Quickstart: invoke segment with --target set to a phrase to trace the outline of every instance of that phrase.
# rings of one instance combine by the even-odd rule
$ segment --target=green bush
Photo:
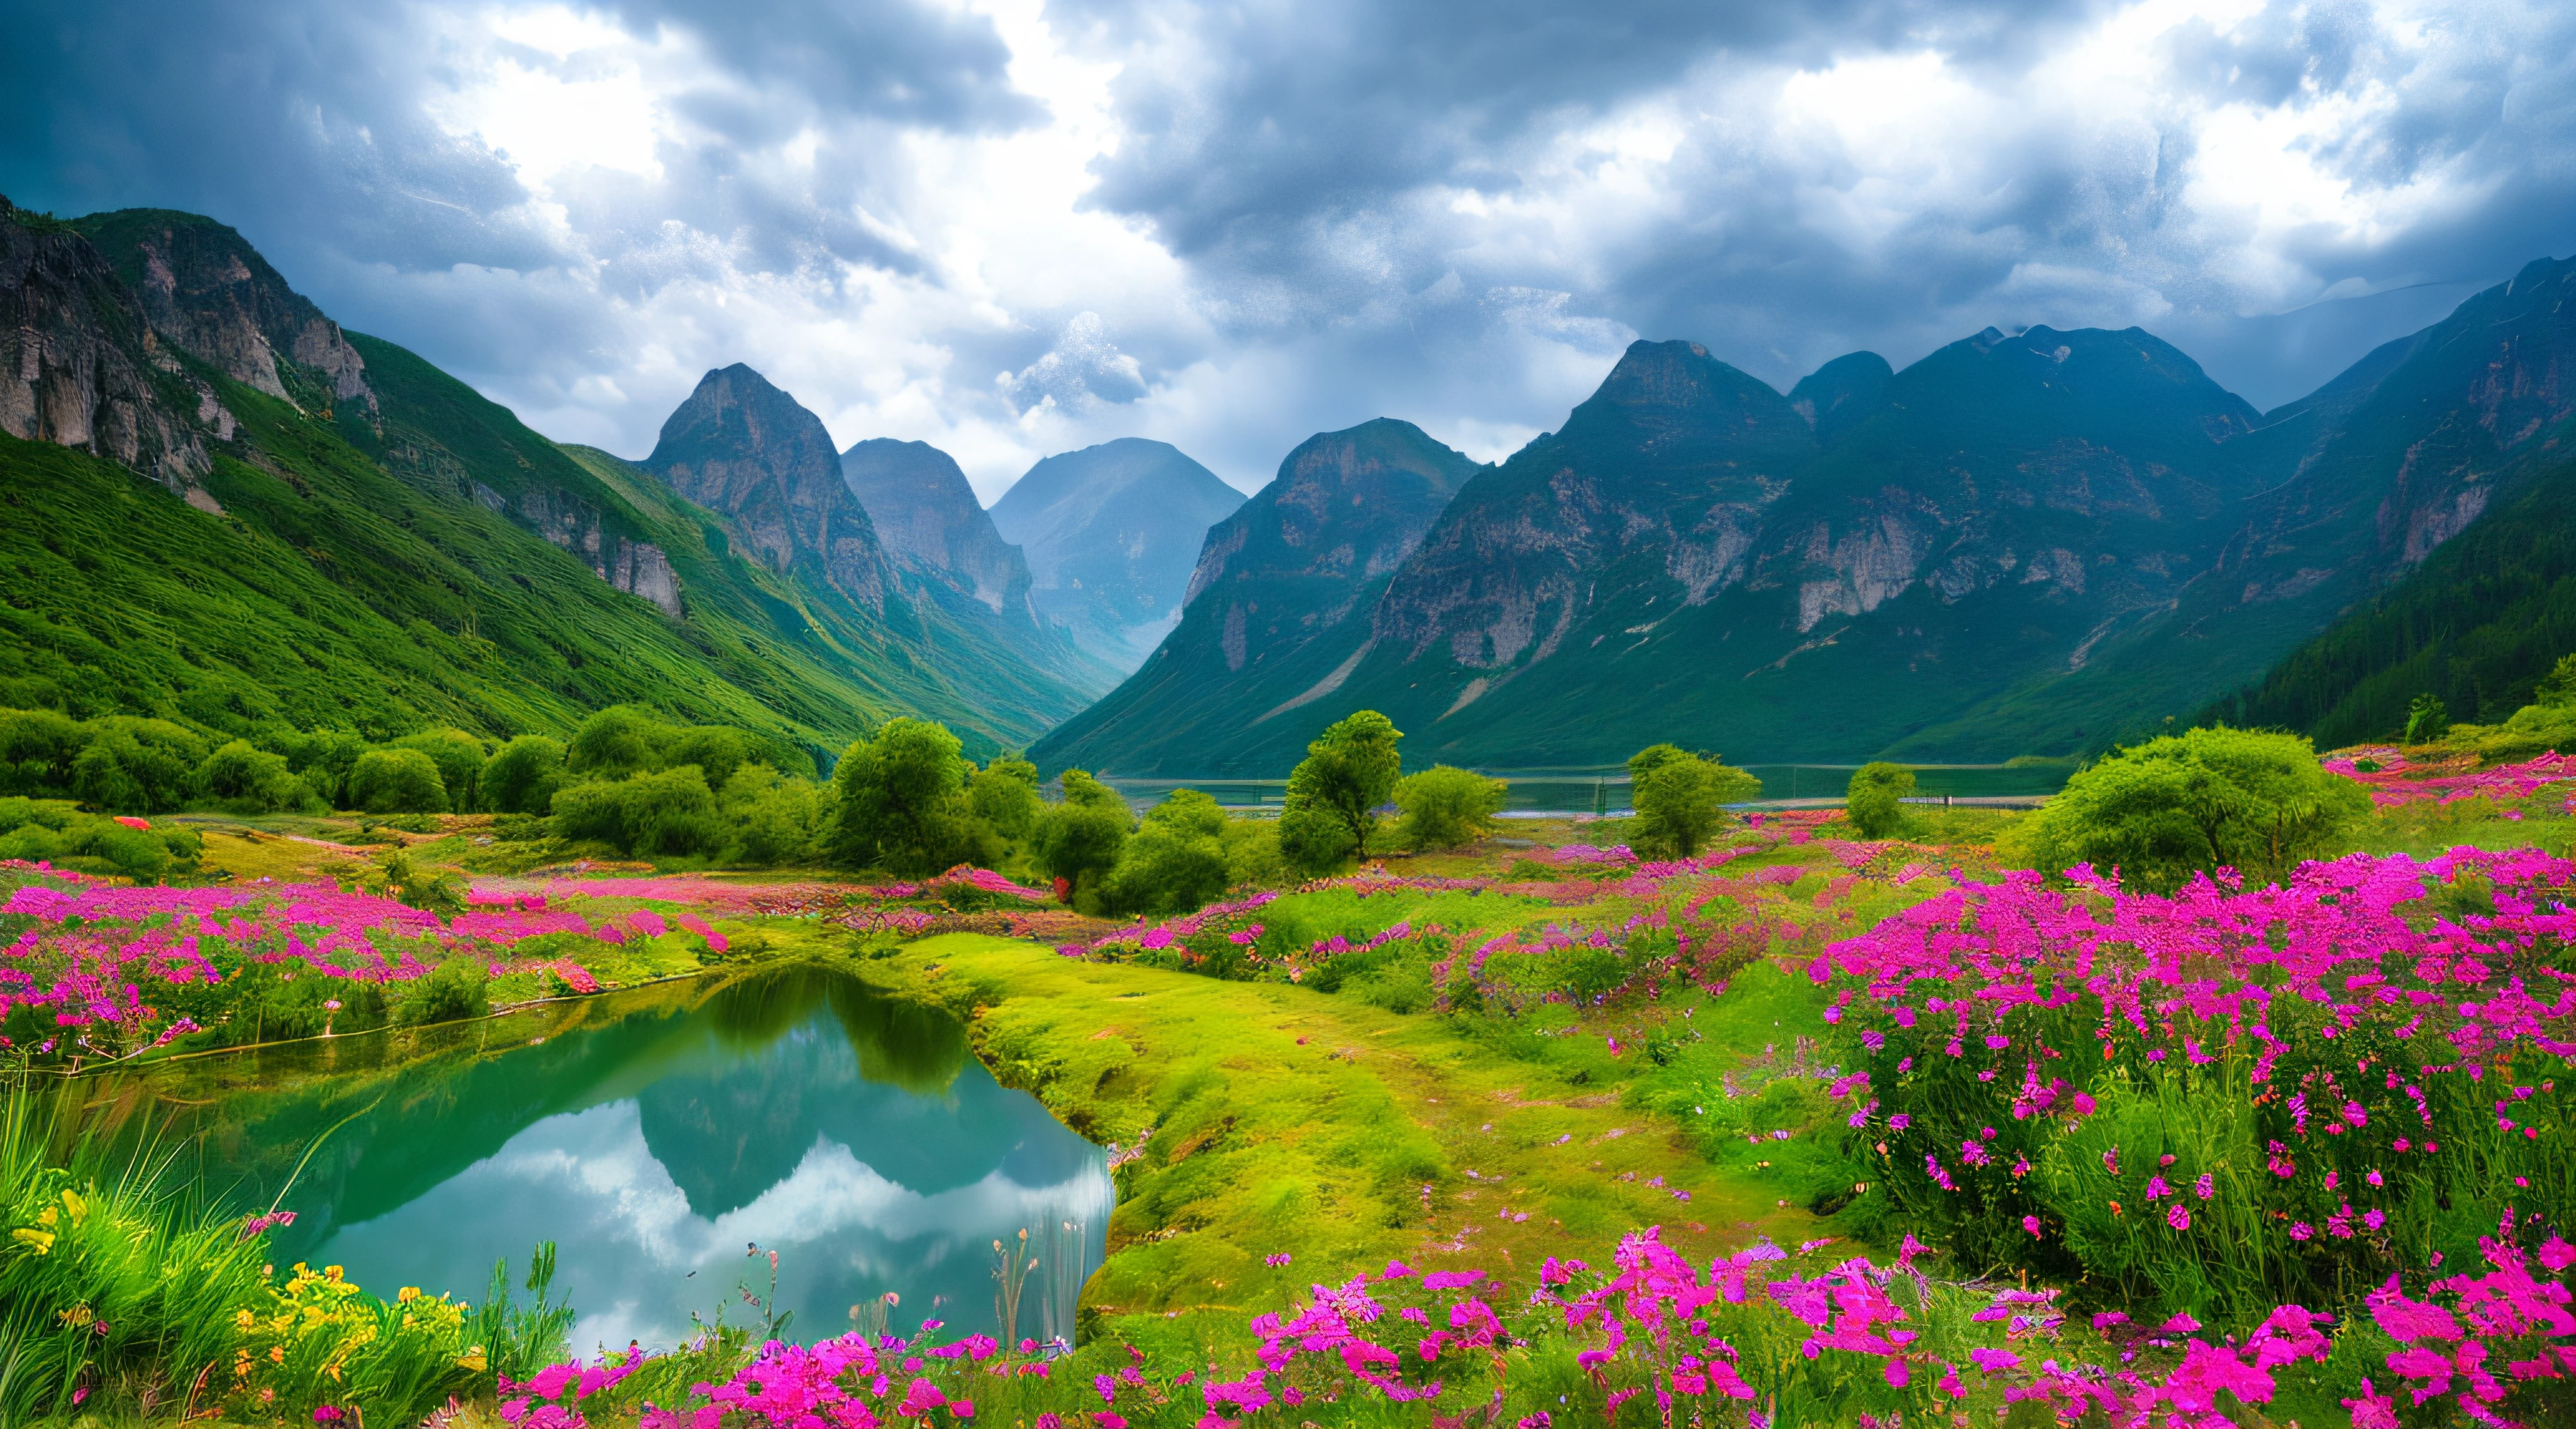
[[[970,806],[975,817],[987,824],[1002,838],[1017,841],[1030,838],[1045,807],[1037,792],[1038,767],[1024,759],[1002,754],[970,778],[968,788]]]
[[[362,737],[348,730],[318,729],[305,734],[286,749],[290,768],[303,780],[308,789],[333,810],[355,807],[349,792],[349,780],[357,762],[370,748]]]
[[[451,805],[438,765],[429,755],[415,748],[373,749],[357,757],[349,776],[347,796],[351,805],[367,813],[447,813]]]
[[[822,791],[809,780],[786,777],[765,764],[744,765],[724,785],[718,802],[732,841],[725,856],[730,863],[761,867],[800,862],[810,857],[823,806]]]
[[[727,830],[702,772],[694,765],[640,773],[626,779],[570,785],[555,794],[552,805],[556,836],[571,841],[591,840],[605,843],[624,853],[673,857],[713,857],[725,848]]]
[[[836,768],[833,782],[838,807],[826,840],[833,860],[846,868],[882,867],[907,878],[931,875],[961,863],[995,861],[992,836],[975,821],[965,788],[973,764],[962,757],[959,738],[938,723],[897,717],[883,725],[874,738],[852,744]]]
[[[262,814],[302,809],[315,802],[303,782],[294,775],[285,756],[257,749],[246,740],[233,740],[215,750],[196,770],[196,780],[202,799],[224,812]]]
[[[1077,904],[1094,895],[1098,885],[1118,862],[1132,828],[1132,816],[1123,798],[1081,770],[1066,770],[1061,777],[1064,801],[1047,809],[1038,823],[1035,852],[1039,866],[1053,878],[1063,879],[1076,890]]]
[[[88,742],[91,734],[83,725],[52,709],[0,709],[0,794],[63,794],[71,789],[73,763]]]
[[[1227,821],[1222,808],[1205,792],[1184,789],[1172,792],[1163,803],[1148,812],[1132,837],[1125,839],[1121,853],[1104,886],[1103,905],[1111,912],[1167,915],[1191,911],[1220,896],[1227,889],[1229,871],[1224,837]]]
[[[394,749],[415,749],[427,755],[436,765],[452,811],[465,812],[483,807],[478,787],[488,756],[482,740],[459,729],[440,729],[409,735],[391,742]]]
[[[194,791],[196,770],[208,755],[204,742],[185,728],[166,721],[113,717],[89,722],[90,738],[71,764],[71,790],[84,804],[113,813],[140,814],[172,812],[185,807]]]
[[[2410,745],[2430,744],[2442,740],[2450,729],[2450,720],[2446,705],[2438,696],[2429,692],[2417,695],[2410,704],[2401,742]]]
[[[606,708],[586,718],[577,729],[567,751],[567,765],[573,772],[613,780],[662,764],[662,746],[670,731],[647,711],[628,704]]]
[[[522,735],[507,742],[483,768],[479,779],[483,806],[496,813],[537,814],[549,811],[554,795],[571,777],[565,766],[567,748],[562,742],[542,736]]]
[[[1915,772],[1903,765],[1873,761],[1856,771],[1847,785],[1846,810],[1848,819],[1864,838],[1876,840],[1896,836],[1907,822],[1903,800],[1914,793],[1916,785]]]
[[[1400,774],[1400,733],[1382,713],[1361,709],[1330,726],[1308,745],[1308,755],[1291,771],[1279,831],[1282,855],[1294,870],[1311,875],[1327,873],[1352,860],[1367,858],[1369,839],[1376,829],[1378,807],[1390,799]]]
[[[2131,889],[2170,892],[2197,874],[2235,867],[2251,882],[2278,881],[2307,858],[2332,855],[2371,808],[2366,790],[2350,779],[2324,772],[2305,736],[2213,727],[2160,738],[2113,754],[2077,774],[2021,828],[2034,867],[2053,876],[2078,863],[2118,872]]]
[[[406,1024],[419,1025],[468,1019],[489,1015],[488,970],[473,956],[453,956],[402,988],[393,1010],[394,1019]]]
[[[1392,795],[1402,814],[1397,836],[1407,847],[1417,851],[1457,848],[1490,834],[1507,795],[1505,782],[1448,765],[1440,765],[1398,780]]]

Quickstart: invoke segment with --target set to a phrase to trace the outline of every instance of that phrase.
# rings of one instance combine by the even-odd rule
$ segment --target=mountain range
[[[1837,358],[1783,394],[1686,342],[1637,342],[1565,423],[1499,464],[1390,508],[1368,560],[1327,522],[1263,539],[1259,513],[1318,506],[1317,444],[1366,443],[1374,425],[1314,439],[1234,522],[1211,531],[1179,627],[1135,677],[1034,747],[1041,764],[1164,777],[1277,774],[1322,726],[1358,707],[1381,709],[1408,733],[1407,759],[1499,768],[1605,764],[1663,738],[1749,760],[1983,762],[2081,753],[2201,716],[2286,723],[2344,738],[2384,733],[2413,692],[2448,681],[2472,711],[2507,710],[2576,638],[2566,437],[2576,264],[2542,260],[2418,335],[2381,347],[2308,397],[2262,413],[2212,382],[2190,358],[2142,330],[1983,330],[1897,371],[1868,352]],[[2513,588],[2481,593],[2500,548],[2512,548]],[[2465,531],[2484,560],[2435,558]]]
[[[1174,447],[1155,441],[1127,438],[1040,460],[993,505],[989,517],[1003,539],[1021,544],[1026,554],[1038,611],[1066,626],[1082,646],[1123,673],[1133,671],[1176,624],[1208,528],[1243,504],[1244,496]]]
[[[566,730],[587,711],[626,700],[787,736],[825,753],[896,713],[945,720],[980,754],[1022,747],[1113,683],[1118,673],[1011,595],[1012,555],[962,485],[969,529],[943,556],[916,501],[883,541],[863,500],[869,443],[851,472],[816,418],[746,366],[709,372],[642,463],[549,441],[411,352],[331,322],[229,228],[197,215],[140,209],[62,221],[0,203],[0,503],[0,704],[161,716],[230,734],[337,724],[380,738],[441,723],[493,735]]]

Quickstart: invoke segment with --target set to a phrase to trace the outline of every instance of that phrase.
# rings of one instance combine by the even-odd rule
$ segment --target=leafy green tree
[[[1281,850],[1292,866],[1309,873],[1327,872],[1349,860],[1367,858],[1369,837],[1377,827],[1377,809],[1389,800],[1400,774],[1399,732],[1381,712],[1361,709],[1329,727],[1308,746],[1308,756],[1291,771],[1280,827]]]
[[[1632,839],[1642,851],[1678,858],[1693,857],[1721,825],[1723,805],[1760,797],[1760,781],[1744,771],[1725,766],[1712,757],[1695,754],[1665,742],[1639,751],[1627,761],[1637,831]]]
[[[2449,730],[2450,720],[2445,704],[2437,695],[2427,692],[2417,696],[2410,704],[2401,742],[2410,745],[2428,744],[2440,741]]]
[[[111,812],[135,814],[174,811],[185,807],[194,791],[196,770],[208,753],[202,740],[182,727],[161,720],[113,718],[90,721],[91,738],[73,762],[71,786],[75,796],[88,805]]]
[[[1917,784],[1914,772],[1905,766],[1882,761],[1866,764],[1854,773],[1847,787],[1846,814],[1852,824],[1866,839],[1878,840],[1894,836],[1905,823],[1904,799],[1913,794]]]
[[[671,857],[710,857],[722,850],[727,833],[718,815],[716,799],[703,772],[696,765],[680,765],[673,768],[642,772],[620,782],[626,848],[633,853]]]
[[[1506,799],[1506,783],[1451,766],[1440,765],[1399,779],[1393,788],[1393,799],[1402,812],[1397,835],[1404,845],[1416,851],[1457,848],[1490,834]]]
[[[821,790],[810,780],[786,777],[766,764],[744,764],[723,787],[719,802],[733,841],[725,854],[730,863],[767,868],[802,861],[810,856],[821,813]]]
[[[319,804],[291,770],[286,756],[257,749],[248,740],[233,740],[216,749],[199,767],[195,776],[202,798],[228,812],[251,814],[280,812],[304,807],[308,800]]]
[[[447,813],[451,806],[437,765],[429,755],[415,748],[373,749],[358,757],[350,773],[348,795],[350,803],[365,813]]]
[[[466,812],[483,807],[478,787],[488,757],[483,740],[462,730],[450,728],[420,732],[391,741],[392,748],[415,749],[429,756],[438,768],[453,811]]]
[[[566,747],[562,742],[540,735],[521,735],[506,743],[483,768],[478,786],[485,806],[494,813],[543,814],[549,811],[554,793],[568,782],[570,775],[565,766]]]
[[[1134,821],[1124,798],[1082,770],[1067,769],[1060,778],[1064,799],[1044,811],[1037,824],[1035,855],[1040,868],[1069,887],[1078,906],[1097,897],[1098,884],[1117,865]]]
[[[1228,886],[1229,870],[1225,840],[1227,817],[1213,798],[1200,790],[1177,790],[1145,815],[1133,836],[1128,838],[1104,888],[1104,903],[1112,912],[1166,915],[1194,910],[1222,894]]]
[[[971,762],[962,757],[960,739],[936,722],[897,717],[883,725],[873,739],[852,743],[834,772],[837,807],[827,839],[829,855],[844,868],[883,867],[905,878],[932,875],[959,863],[991,859],[992,854],[973,819],[965,788]]]
[[[365,739],[346,729],[317,729],[307,733],[286,749],[290,767],[328,808],[345,809],[355,806],[348,793],[348,781],[358,759],[370,748]]]
[[[674,730],[661,750],[661,763],[668,766],[695,765],[701,769],[709,788],[722,790],[740,767],[753,758],[752,741],[743,731],[724,726],[702,725]]]
[[[2542,677],[2535,691],[2533,704],[2549,708],[2561,708],[2576,706],[2576,653],[2561,657],[2550,672]]]
[[[576,773],[604,779],[621,779],[633,773],[663,765],[663,749],[673,732],[649,711],[628,704],[604,708],[585,719],[577,728],[567,751],[566,766]]]
[[[2119,873],[2126,887],[2169,892],[2198,874],[2234,867],[2251,882],[2278,882],[2304,860],[2335,855],[2371,808],[2366,790],[2352,780],[2322,770],[2306,737],[2223,727],[2198,728],[2118,751],[2080,772],[2031,819],[2029,841],[2035,867],[2051,875],[2081,863]]]
[[[968,792],[973,815],[1006,839],[1017,841],[1028,839],[1045,807],[1037,792],[1038,772],[1036,765],[1020,757],[1000,754],[970,778]]]
[[[64,714],[50,709],[0,709],[0,794],[63,794],[71,791],[73,763],[91,738],[90,731]]]

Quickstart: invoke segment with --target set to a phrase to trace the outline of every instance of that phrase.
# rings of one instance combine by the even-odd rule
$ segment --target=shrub
[[[1897,834],[1906,821],[1903,800],[1914,792],[1917,781],[1911,768],[1887,762],[1872,762],[1861,767],[1852,777],[1847,788],[1846,812],[1850,821],[1865,839],[1885,839]]]
[[[1061,777],[1064,801],[1046,810],[1038,824],[1036,854],[1041,869],[1085,895],[1119,862],[1133,819],[1123,798],[1081,770],[1066,770]]]
[[[1103,902],[1111,911],[1174,914],[1193,910],[1221,895],[1228,885],[1228,866],[1224,838],[1227,819],[1212,797],[1197,790],[1176,790],[1146,815],[1134,835],[1128,839],[1106,883]]]
[[[348,782],[349,803],[370,814],[449,812],[449,800],[436,763],[424,752],[412,749],[376,749],[359,756],[353,767]]]
[[[395,1005],[394,1016],[403,1023],[417,1025],[469,1019],[490,1014],[487,970],[476,956],[452,956],[423,977],[406,984]]]
[[[305,807],[313,799],[303,783],[291,771],[286,756],[259,750],[245,740],[234,740],[218,748],[196,769],[196,780],[203,799],[228,812],[252,814],[281,812]]]
[[[1403,815],[1397,833],[1406,846],[1418,851],[1456,848],[1488,835],[1507,795],[1505,782],[1451,766],[1440,765],[1398,780],[1392,794]]]
[[[161,720],[110,718],[90,722],[91,738],[72,763],[71,791],[86,804],[115,813],[144,814],[175,811],[186,806],[194,789],[196,771],[208,753],[202,740],[182,727]]]
[[[2235,867],[2253,881],[2278,881],[2304,860],[2337,851],[2347,831],[2370,813],[2369,795],[2358,783],[2320,769],[2309,740],[2302,736],[2215,727],[2196,729],[2117,752],[2078,774],[2025,825],[2035,866],[2051,876],[2079,863],[2119,872],[2126,884],[2143,890],[2170,891],[2197,873]]]
[[[765,764],[744,765],[724,786],[719,802],[732,842],[725,857],[731,862],[754,866],[770,866],[801,861],[809,857],[822,806],[821,791],[809,780],[787,778]]]
[[[567,766],[574,772],[612,780],[662,764],[662,747],[671,731],[647,711],[628,704],[606,708],[586,718],[577,729],[567,751]]]
[[[370,748],[363,738],[348,730],[318,729],[305,734],[286,748],[290,767],[323,802],[335,810],[352,807],[347,783],[356,763]]]
[[[0,709],[0,794],[69,793],[74,761],[90,739],[89,731],[65,715],[50,709]]]
[[[1044,806],[1037,793],[1037,767],[1025,759],[1002,754],[970,778],[968,789],[970,806],[975,817],[991,827],[1001,837],[1015,841],[1027,839],[1033,833]]]
[[[2450,721],[2446,706],[2438,696],[2428,692],[2417,696],[2410,704],[2402,738],[2403,742],[2411,746],[2439,742],[2449,731]]]
[[[694,726],[671,731],[661,750],[661,763],[666,766],[695,765],[701,769],[705,781],[711,789],[723,789],[739,769],[753,758],[749,739],[742,731],[723,726]]]
[[[541,736],[525,735],[510,740],[481,770],[480,792],[485,808],[498,813],[536,814],[548,811],[555,793],[571,778],[565,766],[566,748],[562,742]]]
[[[435,763],[452,809],[460,813],[482,807],[479,786],[487,757],[483,742],[471,734],[451,728],[416,733],[393,741],[391,748],[419,750]]]
[[[702,772],[694,765],[637,774],[627,779],[571,785],[556,792],[552,805],[556,836],[571,841],[596,840],[627,853],[674,857],[713,856],[724,848],[727,832]]]
[[[2560,658],[2550,672],[2542,677],[2534,691],[2533,705],[2551,708],[2576,707],[2576,653]]]

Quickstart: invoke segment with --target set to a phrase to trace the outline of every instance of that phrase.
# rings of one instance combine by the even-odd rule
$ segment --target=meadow
[[[11,1062],[0,1180],[0,1417],[15,1422],[737,1426],[1423,1424],[2411,1424],[2569,1422],[2576,1357],[2568,1134],[2576,769],[2550,753],[2503,764],[2461,750],[2368,748],[2325,761],[2369,806],[2273,883],[2223,870],[2150,892],[2084,866],[2056,879],[2030,872],[2031,816],[1913,809],[1872,839],[1835,811],[1730,816],[1689,856],[1641,857],[1623,821],[1511,821],[1451,851],[1380,855],[1330,876],[1248,883],[1178,915],[1085,913],[1033,877],[964,868],[907,881],[815,869],[527,868],[485,815],[378,821],[283,815],[194,818],[197,876],[157,886],[19,864],[0,912],[0,1027]],[[264,1257],[296,1198],[245,1206],[192,1179],[179,1141],[68,1135],[96,1075],[304,1038],[377,1039],[398,1064],[415,1030],[511,1007],[575,1018],[596,991],[822,966],[957,1020],[984,1063],[1111,1154],[1119,1201],[1073,1335],[1047,1344],[886,1317],[843,1334],[768,1336],[757,1316],[668,1346],[570,1346],[544,1250],[471,1303]],[[455,880],[445,909],[382,872],[395,855]],[[1015,1247],[995,1244],[996,1292],[1011,1296]]]

